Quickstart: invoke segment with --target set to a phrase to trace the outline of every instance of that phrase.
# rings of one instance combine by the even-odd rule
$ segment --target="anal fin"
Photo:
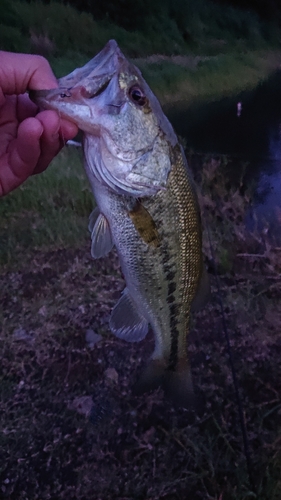
[[[148,331],[148,323],[144,317],[140,315],[132,298],[131,297],[127,288],[125,288],[121,297],[113,309],[109,323],[110,328],[113,334],[119,338],[131,342],[138,342],[144,339]]]

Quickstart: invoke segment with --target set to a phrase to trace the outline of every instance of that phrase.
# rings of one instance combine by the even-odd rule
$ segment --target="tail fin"
[[[165,394],[172,402],[177,407],[182,407],[190,409],[194,409],[195,398],[194,398],[192,381],[190,369],[187,359],[181,359],[178,364],[176,370],[169,370],[164,361],[156,359],[152,359],[140,376],[133,389],[133,392],[137,395],[154,390],[161,386],[164,390]]]
[[[187,359],[180,359],[177,365],[176,370],[166,370],[165,375],[164,386],[164,390],[166,395],[173,403],[177,407],[181,407],[189,409],[194,409],[195,404],[195,400],[191,373],[189,364]]]
[[[134,394],[139,395],[148,392],[152,391],[163,385],[166,371],[166,367],[165,363],[161,360],[156,359],[152,359],[140,375],[139,379],[138,379],[133,388]]]

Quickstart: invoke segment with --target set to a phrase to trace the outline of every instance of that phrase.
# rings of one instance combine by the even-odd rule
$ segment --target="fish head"
[[[91,175],[108,185],[113,190],[123,194],[129,194],[137,197],[150,195],[165,187],[171,166],[170,150],[177,142],[177,138],[157,99],[143,78],[139,69],[127,60],[114,40],[110,40],[103,50],[83,67],[77,69],[59,80],[59,88],[51,90],[31,91],[30,96],[41,108],[57,110],[62,117],[74,121],[85,134],[84,149],[88,174],[91,180]]]

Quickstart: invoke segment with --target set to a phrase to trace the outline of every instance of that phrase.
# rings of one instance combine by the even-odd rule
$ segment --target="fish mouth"
[[[84,97],[93,95],[99,91],[112,77],[116,72],[116,64],[114,56],[125,59],[118,46],[115,40],[110,40],[98,54],[82,67],[76,69],[67,75],[58,79],[59,88],[46,90],[30,90],[29,93],[30,98],[37,104],[43,106],[52,106],[52,100],[61,96],[60,98],[73,97],[73,92],[75,88],[83,88],[85,93]],[[55,109],[54,104],[53,105],[53,109]]]
[[[58,88],[45,90],[30,90],[29,95],[30,99],[43,108],[54,109],[61,112],[67,117],[69,113],[65,105],[69,102],[73,105],[77,104],[84,100],[93,98],[103,93],[116,73],[121,71],[126,67],[131,66],[122,53],[115,40],[110,40],[98,54],[82,67],[76,69],[67,75],[58,79]]]
[[[110,115],[120,114],[126,103],[126,97],[123,90],[113,83],[118,81],[118,75],[129,69],[132,74],[137,73],[137,69],[129,63],[114,40],[110,40],[102,50],[84,66],[76,69],[70,74],[59,79],[59,87],[51,90],[29,90],[29,98],[42,109],[51,109],[57,111],[60,116],[74,122],[84,133],[99,137],[103,137],[110,153],[119,160],[127,162],[136,162],[146,153],[153,149],[155,137],[151,139],[151,143],[139,148],[121,149],[109,128],[103,127],[99,122],[100,115],[106,112]],[[104,96],[102,106],[96,107],[96,98]]]
[[[48,90],[30,91],[30,97],[40,108],[56,110],[60,116],[73,122],[85,133],[84,150],[86,160],[92,165],[91,170],[113,189],[118,187],[122,194],[132,194],[136,196],[149,195],[165,188],[167,177],[171,167],[169,145],[177,142],[173,129],[163,114],[159,103],[143,79],[139,70],[125,58],[115,41],[111,39],[101,52],[81,68],[76,69],[68,75],[58,80],[59,88]]]
[[[94,87],[90,89],[91,94],[89,98],[87,89],[83,86],[78,86],[71,88],[59,88],[48,90],[29,90],[29,98],[36,103],[40,108],[56,110],[61,117],[74,122],[83,132],[102,139],[111,155],[117,159],[126,162],[136,162],[140,160],[143,155],[152,151],[158,135],[151,139],[151,143],[139,149],[129,149],[125,150],[121,148],[116,141],[108,128],[101,127],[96,121],[96,117],[88,101],[89,99],[93,99],[102,93],[109,84],[113,75],[107,76]],[[124,99],[117,104],[107,104],[108,107],[117,107],[121,110],[125,103]]]
[[[91,105],[94,102],[91,100],[100,95],[106,89],[115,73],[99,75],[95,78],[91,78],[90,83],[88,80],[80,82],[73,86],[66,87],[61,85],[60,79],[58,88],[46,90],[29,90],[29,98],[41,109],[49,109],[57,111],[61,117],[74,122],[82,131],[93,135],[97,135],[98,129],[94,119],[94,114]],[[62,80],[69,78],[65,77]]]
[[[98,54],[82,67],[76,69],[68,75],[61,77],[58,81],[60,87],[71,88],[78,84],[81,85],[83,81],[87,83],[86,79],[90,79],[92,77],[113,74],[116,72],[116,64],[113,56],[121,57],[124,61],[125,59],[123,55],[115,40],[109,40],[102,50]]]

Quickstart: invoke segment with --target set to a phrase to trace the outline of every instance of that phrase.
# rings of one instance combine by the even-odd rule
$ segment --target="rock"
[[[95,333],[92,329],[88,329],[86,332],[85,340],[89,347],[92,348],[96,345],[95,344],[102,340],[102,336],[99,334]]]
[[[117,371],[113,368],[107,368],[104,373],[106,377],[107,378],[115,382],[116,383],[118,383],[118,375]]]
[[[13,339],[16,341],[32,341],[32,337],[25,329],[20,327],[20,328],[15,329],[13,333]]]
[[[89,416],[93,405],[93,401],[92,396],[79,396],[81,397],[76,397],[73,401],[68,404],[69,409],[77,411],[79,414],[84,415],[87,417]]]

